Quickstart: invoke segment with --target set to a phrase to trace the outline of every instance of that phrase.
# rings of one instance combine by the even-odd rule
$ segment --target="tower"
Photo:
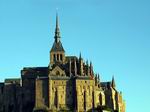
[[[58,18],[58,14],[56,14],[56,23],[55,34],[54,39],[55,39],[52,47],[50,51],[50,65],[53,66],[53,64],[63,64],[65,61],[65,51],[62,45],[60,38],[61,38],[60,35],[59,22]]]

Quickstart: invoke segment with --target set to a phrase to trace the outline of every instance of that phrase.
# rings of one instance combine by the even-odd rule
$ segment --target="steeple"
[[[54,38],[55,40],[51,50],[51,53],[53,51],[54,52],[58,52],[58,51],[62,52],[66,52],[65,51],[60,40],[61,36],[60,38],[60,33],[59,24],[58,13],[56,13],[56,23],[55,34]]]
[[[114,76],[113,75],[111,84],[112,88],[115,88],[116,87],[115,82]]]
[[[60,35],[59,22],[58,15],[56,12],[56,25],[54,39],[55,39],[52,47],[50,51],[50,65],[56,64],[57,62],[57,64],[60,63],[61,64],[65,62],[65,51],[61,42],[60,39],[61,38]]]
[[[54,39],[55,37],[55,41],[57,44],[60,40],[60,33],[59,24],[58,13],[56,13],[56,23],[55,34]]]

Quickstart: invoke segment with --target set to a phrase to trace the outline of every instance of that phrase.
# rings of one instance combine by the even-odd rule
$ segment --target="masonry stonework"
[[[85,62],[80,53],[80,57],[74,56],[66,56],[65,51],[61,42],[60,38],[60,32],[58,22],[58,15],[56,18],[56,26],[54,39],[55,39],[52,47],[50,51],[50,61],[48,67],[26,67],[21,70],[21,79],[6,79],[4,83],[0,83],[0,112],[60,112],[64,111],[69,112],[102,112],[106,111],[111,112],[125,112],[125,103],[122,97],[122,92],[117,91],[114,78],[113,76],[112,81],[106,82],[101,82],[99,75],[94,72],[92,63]]]

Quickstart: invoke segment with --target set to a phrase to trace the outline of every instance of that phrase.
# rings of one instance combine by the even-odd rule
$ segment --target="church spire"
[[[50,65],[56,64],[57,63],[61,63],[61,64],[65,62],[65,51],[61,42],[60,39],[61,38],[60,35],[59,24],[58,15],[56,12],[56,23],[55,34],[54,39],[55,39],[52,47],[50,51]]]
[[[58,13],[56,13],[56,23],[55,34],[54,39],[55,37],[55,41],[57,44],[60,40],[60,33],[59,24]]]

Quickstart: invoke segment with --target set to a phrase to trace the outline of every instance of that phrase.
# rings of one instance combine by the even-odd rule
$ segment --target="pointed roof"
[[[56,23],[55,34],[54,38],[55,40],[51,49],[51,52],[55,52],[60,51],[66,52],[65,51],[60,40],[61,37],[60,36],[59,24],[58,15],[56,12]]]
[[[116,86],[114,77],[113,75],[111,84],[114,89]]]
[[[54,36],[56,44],[58,41],[59,43],[59,41],[61,37],[60,38],[60,33],[59,24],[58,13],[56,13],[56,25],[55,32],[55,36]]]
[[[82,58],[81,53],[80,51],[79,59],[81,60]]]
[[[52,48],[51,47],[51,52],[55,52],[60,51],[66,52],[65,51],[63,47],[61,42],[59,41],[58,43],[54,42]]]

